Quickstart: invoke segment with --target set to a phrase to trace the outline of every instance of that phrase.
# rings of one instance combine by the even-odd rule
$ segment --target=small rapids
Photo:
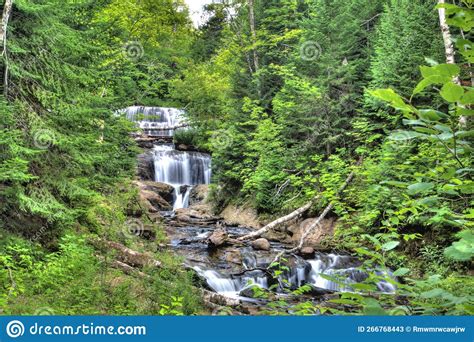
[[[354,291],[350,284],[363,282],[367,278],[367,274],[356,267],[349,267],[348,265],[354,265],[358,262],[349,256],[343,256],[332,254],[319,254],[312,260],[306,260],[295,256],[295,265],[281,276],[289,286],[290,289],[295,290],[304,285],[310,285],[318,291],[325,290],[329,292],[343,292]],[[194,268],[198,274],[206,280],[208,286],[213,290],[221,294],[235,298],[240,297],[243,290],[251,286],[256,286],[269,290],[269,284],[276,282],[267,273],[261,270],[252,270],[241,275],[225,275],[214,270],[207,270],[195,265]],[[377,285],[379,293],[393,293],[396,289],[394,285],[385,281],[380,281]],[[337,282],[328,279],[323,276],[328,276],[337,278]],[[280,293],[284,293],[282,287],[278,286],[276,292]]]

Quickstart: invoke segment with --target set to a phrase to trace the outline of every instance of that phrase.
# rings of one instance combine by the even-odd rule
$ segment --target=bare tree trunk
[[[445,8],[440,8],[438,9],[440,25],[442,33],[445,48],[446,62],[448,64],[455,64],[455,52],[454,45],[450,31],[450,28],[446,20],[446,12]],[[462,116],[459,119],[460,126],[465,126],[467,121],[466,117]],[[453,81],[458,85],[461,85],[461,81],[459,77],[455,77]],[[443,5],[446,3],[445,0],[438,0],[438,5]]]
[[[10,18],[13,2],[13,0],[5,0],[2,16],[1,20],[0,33],[0,42],[2,43],[3,49],[2,54],[4,54],[6,49],[6,37],[9,19]]]
[[[293,219],[298,217],[311,208],[317,201],[320,197],[318,196],[303,206],[299,208],[291,213],[272,222],[260,229],[247,235],[241,237],[237,240],[242,241],[252,239],[260,236],[280,225]]]
[[[472,70],[472,65],[469,61],[468,63],[470,79],[470,86],[473,86],[474,84],[474,74]],[[466,39],[465,34],[463,30],[461,30],[461,35],[463,39]],[[468,49],[466,46],[465,51]]]
[[[249,17],[250,29],[252,38],[253,48],[254,70],[256,72],[258,72],[259,68],[259,59],[256,47],[257,40],[256,29],[255,19],[254,6],[254,2],[253,0],[249,0],[248,2],[249,10]]]
[[[8,73],[9,65],[8,67],[7,44],[7,33],[9,18],[10,18],[13,4],[13,0],[5,0],[1,21],[0,28],[0,42],[2,45],[2,51],[0,55],[4,57],[4,78],[3,82],[4,92],[6,98],[8,94]]]
[[[446,21],[446,12],[445,8],[439,8],[438,10],[441,29],[445,48],[446,62],[449,64],[455,64],[455,51],[453,41],[451,36],[450,29]],[[445,0],[438,0],[439,5],[445,4]]]

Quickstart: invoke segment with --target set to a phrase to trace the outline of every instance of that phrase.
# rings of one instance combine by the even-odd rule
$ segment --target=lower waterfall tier
[[[174,210],[184,208],[188,206],[190,192],[193,186],[204,184],[210,184],[211,178],[211,157],[207,154],[196,152],[185,152],[175,150],[173,145],[157,145],[154,149],[154,159],[155,181],[170,184],[175,188],[175,195]]]

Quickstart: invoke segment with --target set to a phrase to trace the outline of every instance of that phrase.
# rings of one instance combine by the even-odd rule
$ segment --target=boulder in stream
[[[206,200],[209,194],[209,185],[202,184],[204,185],[198,185],[193,187],[190,193],[189,203],[191,207],[192,206],[205,203]]]
[[[335,293],[335,291],[323,288],[318,287],[311,284],[305,284],[307,285],[312,288],[311,289],[307,294],[313,296],[317,297]]]
[[[231,249],[227,251],[225,255],[225,259],[228,263],[232,263],[238,265],[242,265],[242,255],[240,250],[236,248],[235,249]]]
[[[211,235],[208,240],[208,247],[212,249],[220,247],[226,244],[228,240],[228,236],[224,229],[216,229]]]
[[[269,251],[271,248],[271,246],[268,240],[263,238],[261,238],[251,242],[252,249],[258,250]]]
[[[303,258],[307,259],[311,259],[314,258],[315,254],[315,251],[313,247],[303,247],[300,252],[300,254]]]

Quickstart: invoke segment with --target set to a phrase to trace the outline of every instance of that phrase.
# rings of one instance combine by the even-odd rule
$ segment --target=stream
[[[185,263],[199,275],[208,289],[230,298],[251,302],[255,302],[248,290],[255,286],[283,295],[304,285],[309,285],[312,290],[306,295],[315,300],[328,293],[347,291],[353,291],[351,284],[364,281],[368,275],[359,269],[361,262],[349,256],[332,253],[316,253],[314,257],[308,260],[296,255],[288,257],[288,268],[276,280],[266,270],[279,252],[290,247],[277,242],[270,242],[270,250],[256,250],[249,246],[224,246],[216,250],[210,249],[207,242],[210,235],[217,229],[223,229],[233,239],[247,234],[252,230],[245,227],[227,226],[221,222],[210,224],[184,224],[176,219],[176,213],[194,205],[189,199],[195,186],[211,184],[211,155],[198,152],[178,151],[173,143],[155,143],[153,150],[154,181],[171,185],[174,189],[173,212],[162,212],[166,220],[166,231],[170,239],[172,248],[185,259]],[[135,121],[148,137],[172,137],[175,132],[170,128],[185,121],[184,112],[173,108],[149,107],[131,107],[124,110],[128,119]],[[385,293],[394,293],[395,287],[390,283],[382,280],[377,286],[379,291]],[[324,275],[338,278],[337,283],[327,279]]]

